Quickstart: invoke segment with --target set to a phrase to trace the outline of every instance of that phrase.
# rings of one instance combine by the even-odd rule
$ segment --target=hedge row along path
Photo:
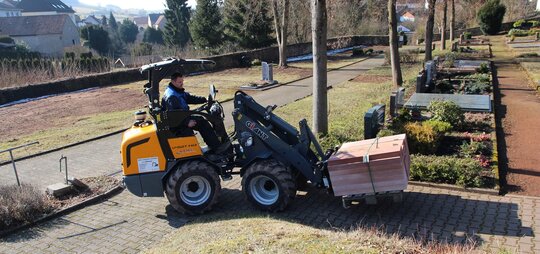
[[[498,146],[504,147],[506,143],[506,153],[499,154],[499,159],[503,170],[507,168],[507,174],[506,176],[508,191],[513,193],[540,197],[540,99],[528,83],[527,75],[512,59],[498,58],[497,54],[505,53],[494,51],[495,61],[499,86],[500,104],[497,109],[498,116],[502,123],[502,127],[504,135]],[[506,47],[496,47],[501,49]],[[504,43],[499,40],[498,43]]]

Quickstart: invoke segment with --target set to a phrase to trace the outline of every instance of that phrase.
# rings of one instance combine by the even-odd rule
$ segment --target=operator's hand
[[[190,120],[188,124],[188,127],[191,128],[195,127],[197,123],[195,120]]]

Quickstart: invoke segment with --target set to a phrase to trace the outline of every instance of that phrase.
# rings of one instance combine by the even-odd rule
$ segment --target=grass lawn
[[[252,218],[224,219],[215,218],[212,220],[199,218],[194,221],[170,234],[152,248],[144,253],[179,253],[180,249],[182,253],[466,253],[472,250],[470,246],[431,244],[422,244],[420,240],[415,240],[411,238],[402,238],[395,234],[389,235],[374,229],[358,228],[347,231],[319,229],[296,223],[265,217],[257,217],[252,214]]]
[[[78,121],[74,119],[73,124],[60,127],[61,128],[45,128],[32,134],[19,137],[10,137],[6,140],[2,140],[0,144],[0,150],[36,141],[40,142],[39,144],[16,150],[12,152],[16,158],[38,153],[43,151],[52,149],[95,137],[123,129],[129,127],[133,121],[133,113],[135,109],[132,110],[92,115],[85,117]],[[4,153],[0,155],[0,161],[7,161],[10,154]]]
[[[330,148],[338,144],[349,141],[354,141],[363,139],[363,118],[366,111],[372,106],[383,103],[388,104],[390,93],[394,88],[390,81],[379,83],[373,83],[362,81],[355,81],[354,79],[335,86],[328,91],[329,126],[329,135],[320,139],[322,145],[326,148]],[[303,99],[276,109],[276,114],[282,117],[288,122],[296,126],[300,119],[306,118],[310,124],[312,120],[312,97],[308,97]],[[402,65],[403,77],[408,85],[414,82],[417,73],[421,68],[420,64]],[[367,71],[364,75],[382,76],[391,77],[391,70],[389,66],[384,66]]]
[[[501,56],[505,59],[518,57],[519,55],[527,53],[535,53],[540,54],[540,48],[513,48],[509,45],[505,43],[506,37],[504,36],[496,36],[497,45],[494,44],[494,48],[497,47],[498,55],[495,55],[497,60],[501,60],[496,56]],[[529,77],[533,80],[534,84],[531,84],[535,89],[538,85],[538,81],[540,81],[540,62],[521,62],[520,64],[523,68],[528,73]],[[495,49],[494,50],[494,54],[496,54]]]

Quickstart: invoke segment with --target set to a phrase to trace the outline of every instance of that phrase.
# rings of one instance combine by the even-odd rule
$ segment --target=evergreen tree
[[[228,40],[238,44],[241,47],[250,49],[270,46],[274,40],[271,35],[273,31],[271,25],[272,25],[272,21],[268,14],[268,10],[267,1],[243,0],[228,0],[225,2],[224,13],[224,24],[225,28],[224,32]]]
[[[193,41],[196,46],[202,49],[210,48],[214,48],[222,42],[223,32],[221,21],[221,15],[217,0],[197,0],[197,6],[193,18],[190,23],[190,30]]]
[[[128,19],[124,19],[119,28],[119,31],[120,37],[124,43],[132,43],[135,41],[138,34],[138,28],[133,22]]]
[[[80,30],[81,38],[87,41],[89,47],[97,51],[103,55],[107,53],[109,49],[110,41],[108,32],[99,26],[93,25],[91,26],[85,26]]]
[[[187,5],[187,0],[167,0],[167,8],[164,14],[167,21],[163,35],[165,43],[170,46],[173,46],[183,48],[191,39],[189,30],[188,25],[190,18],[190,9]]]
[[[148,43],[160,44],[164,44],[163,35],[162,31],[158,29],[155,29],[151,27],[147,27],[144,31],[143,38],[143,42]]]
[[[506,7],[498,0],[488,0],[480,9],[477,14],[477,18],[481,31],[485,34],[490,35],[494,35],[498,33],[501,29],[502,24],[506,11]]]
[[[108,21],[109,26],[112,30],[117,31],[118,27],[117,21],[116,20],[112,12],[110,12],[109,21]]]
[[[101,19],[101,23],[102,27],[106,27],[108,25],[106,16],[104,15],[102,15]]]

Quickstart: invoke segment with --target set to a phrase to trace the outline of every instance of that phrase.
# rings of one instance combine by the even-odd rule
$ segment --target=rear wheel
[[[166,195],[173,208],[179,212],[185,214],[201,214],[212,209],[213,204],[217,202],[218,195],[221,188],[219,177],[212,166],[208,163],[203,161],[188,161],[180,165],[168,178],[166,186]]]
[[[284,210],[296,194],[296,186],[291,173],[287,168],[280,163],[274,160],[265,160],[253,163],[246,171],[242,180],[242,189],[248,201],[260,209],[267,211],[280,211]]]

